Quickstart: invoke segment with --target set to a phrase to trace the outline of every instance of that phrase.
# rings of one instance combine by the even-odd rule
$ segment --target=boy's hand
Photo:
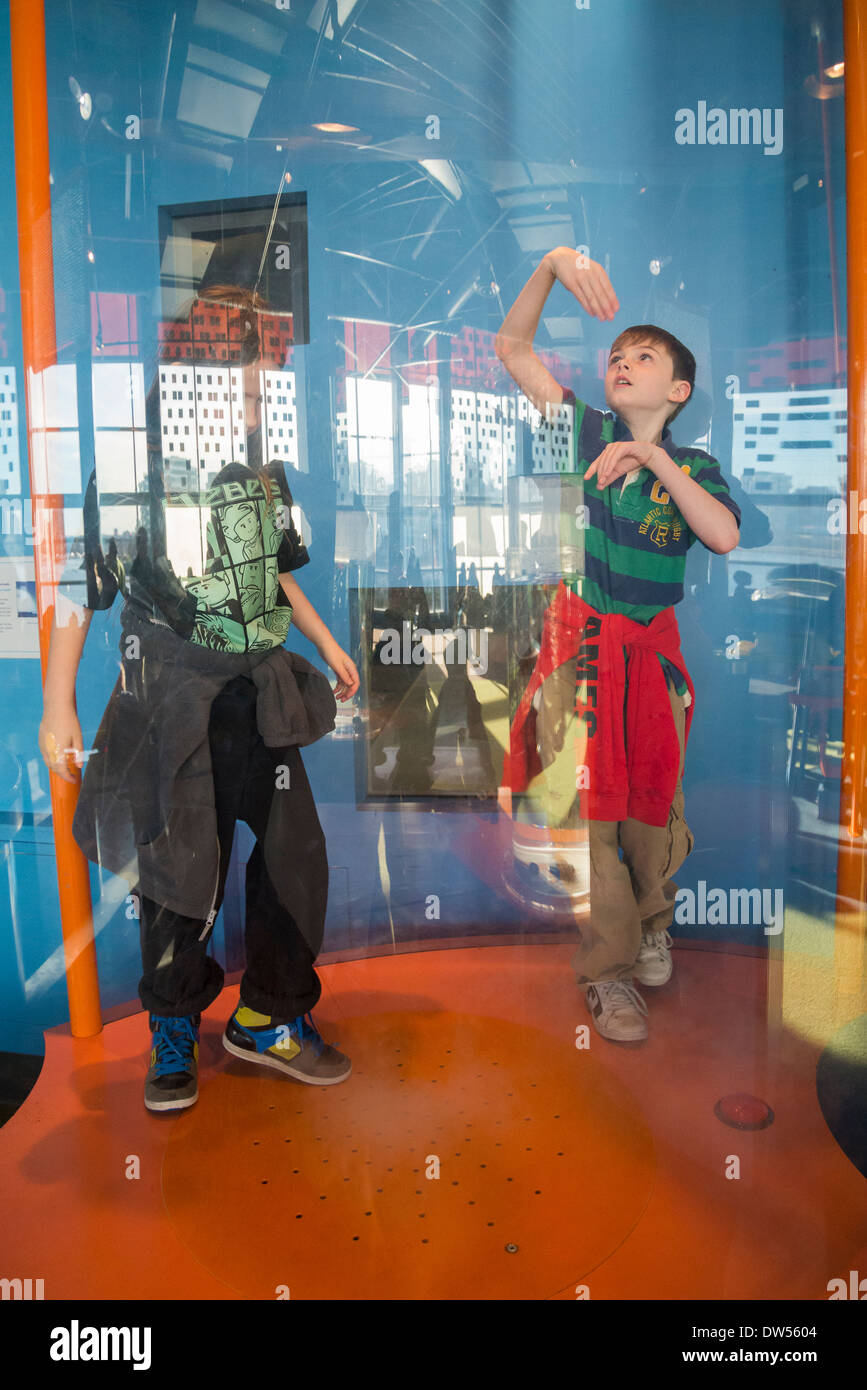
[[[583,476],[586,480],[596,473],[596,487],[601,489],[618,478],[641,467],[648,466],[651,462],[657,447],[649,442],[632,440],[610,443],[591,464]]]
[[[555,276],[578,301],[590,315],[605,321],[612,319],[619,310],[620,306],[609,277],[601,265],[591,260],[581,252],[569,247],[559,247],[548,253],[545,258]]]
[[[359,686],[360,680],[356,666],[348,655],[331,639],[320,648],[320,654],[333,671],[337,679],[338,683],[334,691],[335,698],[342,702],[347,700],[355,694]]]
[[[80,726],[74,706],[46,707],[39,727],[38,740],[40,751],[48,768],[61,779],[71,783],[77,783],[79,779],[71,770],[69,760],[72,756],[77,768],[81,767],[83,760],[83,742]]]

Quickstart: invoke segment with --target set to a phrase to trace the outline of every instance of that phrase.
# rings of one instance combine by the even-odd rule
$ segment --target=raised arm
[[[547,402],[559,406],[563,399],[563,389],[537,356],[532,347],[544,304],[556,279],[575,296],[587,312],[603,321],[613,318],[620,306],[604,268],[570,247],[558,247],[546,254],[521,291],[508,313],[495,340],[496,354],[532,404],[544,415]]]

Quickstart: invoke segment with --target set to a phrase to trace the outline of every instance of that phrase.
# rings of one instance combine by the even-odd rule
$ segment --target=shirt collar
[[[620,416],[615,414],[614,443],[635,438],[626,423]],[[675,452],[675,448],[669,427],[665,425],[659,445],[673,458]]]
[[[628,441],[634,438],[627,424],[619,415],[615,415],[614,442]],[[634,482],[642,478],[646,468],[642,467],[634,470],[624,476],[620,493],[621,497],[627,487]],[[667,425],[663,431],[660,445],[673,459],[675,450],[670,430]]]

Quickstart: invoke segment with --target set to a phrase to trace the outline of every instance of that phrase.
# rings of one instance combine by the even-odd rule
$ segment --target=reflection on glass
[[[719,1184],[703,1163],[727,1131],[712,1107],[725,1083],[763,1094],[798,1075],[798,1114],[815,1135],[817,1056],[863,1008],[863,939],[839,911],[837,862],[854,801],[842,744],[846,546],[863,513],[848,491],[843,252],[844,209],[841,7],[821,1],[807,20],[792,6],[686,7],[670,25],[646,4],[484,7],[351,6],[154,1],[110,7],[46,5],[57,363],[29,382],[20,368],[15,237],[9,237],[0,308],[0,655],[6,658],[0,809],[8,818],[3,903],[11,988],[41,1024],[64,1018],[46,769],[36,753],[39,694],[33,557],[20,393],[32,390],[32,481],[55,499],[58,619],[71,627],[84,601],[98,608],[77,686],[85,746],[90,746],[116,675],[121,601],[214,647],[237,644],[256,579],[249,500],[213,493],[221,470],[265,464],[301,548],[317,609],[362,670],[362,687],[309,758],[329,854],[327,949],[361,958],[353,998],[359,1032],[382,1007],[382,977],[403,1014],[393,1029],[421,1046],[434,1013],[458,1035],[481,997],[455,982],[483,979],[507,1028],[517,1016],[549,1046],[570,1052],[586,1014],[579,986],[642,963],[650,1047],[672,1043],[689,1082],[672,1098],[664,1070],[647,1065],[645,1175],[656,1200],[667,1177],[714,1233],[729,1229],[709,1195]],[[582,509],[600,500],[582,473],[631,413],[608,381],[612,344],[629,323],[666,329],[696,360],[690,398],[671,426],[681,465],[715,459],[740,526],[736,550],[695,543],[651,477],[616,481],[619,522],[635,531],[641,563],[668,577],[691,693],[669,668],[656,713],[688,746],[663,849],[670,899],[640,906],[664,940],[648,947],[631,929],[652,844],[583,814],[576,775],[585,764],[589,699],[574,650],[532,687],[562,591],[605,610],[599,540]],[[504,315],[551,250],[601,266],[621,298],[615,319],[599,321],[561,279],[526,334],[556,391],[528,390],[502,356]],[[243,258],[251,218],[277,202],[283,300],[264,294],[256,363],[242,360],[244,304],[195,295],[224,231]],[[670,1276],[681,1294],[778,1296],[780,1230],[804,1231],[801,1174],[767,1187],[771,1248],[741,1222],[742,1255]],[[635,1125],[635,1057],[593,1037],[575,1056],[570,1166],[625,1113]],[[138,930],[111,875],[100,868],[94,911],[106,999],[137,1010]],[[836,1269],[834,1191],[851,1196],[833,1150],[807,1280],[794,1236],[783,1261],[815,1299]],[[244,967],[244,876],[253,831],[239,828],[215,956]],[[402,984],[403,956],[433,943],[465,948],[458,967],[438,979],[432,951],[425,1007]],[[274,593],[253,641],[309,650]],[[588,1226],[562,1199],[550,1224],[572,1256]],[[512,731],[528,690],[526,783],[511,778]],[[634,572],[618,565],[624,611],[650,621]],[[720,72],[732,75],[741,112],[716,111]],[[600,1174],[596,1150],[570,1177],[586,1193]],[[675,67],[695,89],[684,99],[656,76]],[[616,960],[592,955],[592,933],[609,931]],[[235,505],[230,548],[217,533],[223,504]],[[296,239],[310,199],[310,303],[306,251]],[[481,933],[500,948],[479,965],[470,950]],[[368,992],[365,956],[390,954]],[[601,1181],[594,1209],[625,1211]],[[676,986],[652,995],[672,953]],[[14,225],[14,179],[5,181],[7,224]],[[607,1083],[619,1075],[626,1097],[619,1111]],[[601,1272],[614,1240],[584,1262]],[[160,276],[172,279],[169,305],[155,291]]]

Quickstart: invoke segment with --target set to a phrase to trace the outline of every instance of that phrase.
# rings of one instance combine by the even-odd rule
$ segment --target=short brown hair
[[[690,393],[686,400],[676,406],[666,420],[666,425],[670,425],[692,397],[694,390],[696,367],[696,361],[690,350],[669,332],[655,325],[645,324],[633,326],[622,331],[615,340],[610,350],[609,355],[618,347],[643,340],[665,349],[673,363],[673,379],[677,381],[686,380],[690,387]]]
[[[205,303],[221,303],[240,311],[242,336],[240,342],[240,365],[248,364],[261,356],[261,316],[269,307],[266,300],[257,292],[238,285],[215,283],[201,289],[184,317],[188,318],[194,304]]]

